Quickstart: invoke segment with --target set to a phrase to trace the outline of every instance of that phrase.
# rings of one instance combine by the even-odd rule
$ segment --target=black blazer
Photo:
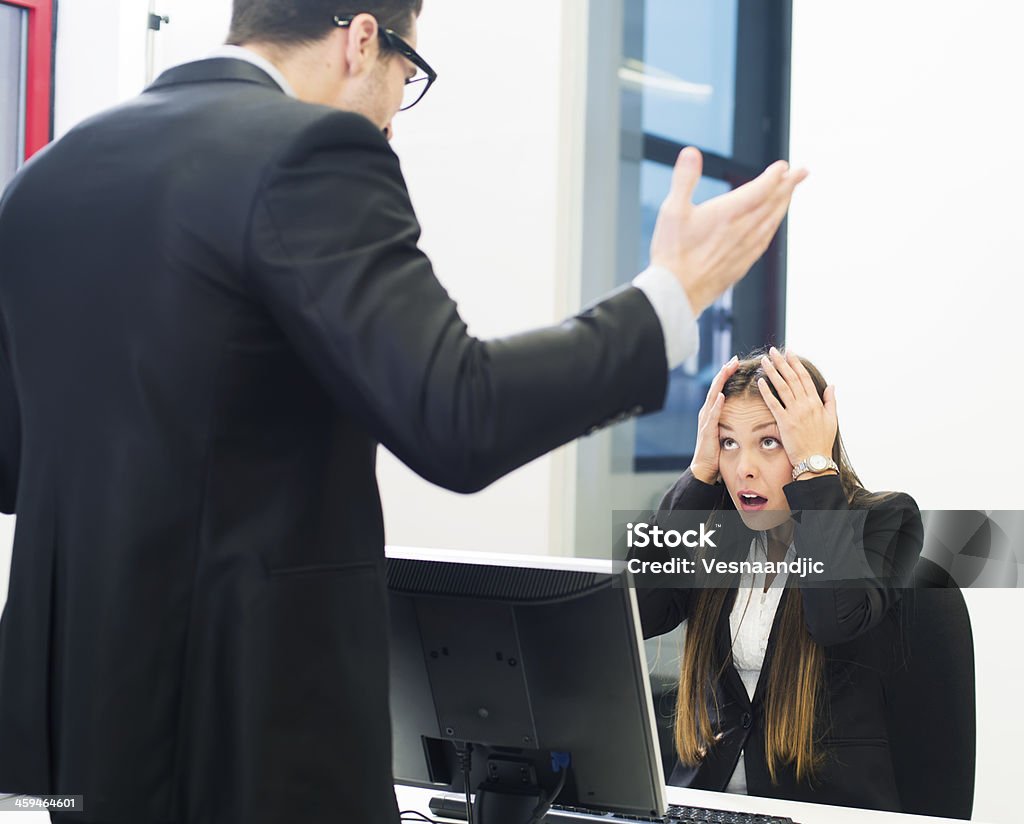
[[[821,559],[834,569],[867,569],[867,586],[786,587],[768,642],[762,673],[751,701],[732,661],[729,615],[739,591],[734,581],[716,629],[716,661],[726,663],[721,679],[714,685],[720,712],[710,706],[712,721],[724,734],[698,766],[689,768],[677,760],[670,784],[720,791],[725,789],[744,747],[748,794],[846,806],[899,811],[901,806],[889,752],[885,708],[886,678],[903,654],[900,626],[902,589],[909,585],[922,546],[923,528],[917,505],[908,494],[894,494],[866,510],[858,532],[856,518],[806,517],[797,522],[794,539],[797,555]],[[771,783],[765,758],[764,699],[779,621],[787,598],[802,597],[806,625],[811,637],[825,648],[825,702],[818,730],[827,758],[813,785],[797,780],[793,765],[783,767],[776,786]],[[637,588],[644,637],[648,638],[670,631],[688,618],[695,604],[696,588]],[[699,482],[688,469],[661,501],[660,510],[736,510],[724,486]],[[849,509],[841,483],[836,476],[828,475],[785,485],[784,490],[793,511],[841,511]],[[745,558],[753,532],[742,530],[732,557]]]
[[[397,159],[379,130],[361,116],[289,99],[263,71],[243,61],[211,58],[167,71],[138,98],[81,124],[26,165],[0,202],[0,505],[18,514],[9,595],[0,625],[0,791],[84,794],[88,811],[77,822],[397,822],[391,771],[384,535],[374,466],[378,441],[429,481],[460,492],[471,492],[595,426],[662,406],[667,380],[663,333],[651,304],[638,289],[626,287],[559,326],[487,342],[473,338],[418,245],[419,229]]]

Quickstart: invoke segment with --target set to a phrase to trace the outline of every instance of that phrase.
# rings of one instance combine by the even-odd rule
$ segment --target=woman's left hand
[[[834,385],[829,385],[824,391],[824,404],[819,397],[811,376],[797,356],[791,350],[784,355],[773,346],[767,357],[762,358],[762,366],[783,402],[779,403],[764,378],[759,379],[758,386],[762,397],[776,420],[783,445],[793,466],[815,454],[831,457],[838,426]]]

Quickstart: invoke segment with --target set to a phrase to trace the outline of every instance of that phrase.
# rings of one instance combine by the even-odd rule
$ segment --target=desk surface
[[[673,787],[668,787],[667,797],[670,804],[686,805],[785,816],[800,824],[965,824],[958,820],[813,804]],[[431,798],[441,794],[436,791],[397,785],[395,789],[400,811],[412,810],[431,815],[428,805]],[[49,824],[50,819],[46,813],[26,812],[0,812],[0,824]]]
[[[920,816],[772,799],[675,787],[667,787],[667,799],[670,804],[695,806],[717,809],[785,816],[800,824],[965,824],[960,820]],[[441,794],[436,791],[396,785],[396,794],[401,811],[412,810],[431,815],[428,805],[430,798]]]

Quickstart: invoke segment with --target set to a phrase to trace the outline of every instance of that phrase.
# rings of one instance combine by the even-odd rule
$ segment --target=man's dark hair
[[[343,0],[234,0],[231,26],[227,43],[235,45],[247,42],[258,42],[284,47],[312,43],[322,39],[334,30],[333,17],[367,12],[375,17],[380,27],[393,29],[398,35],[408,35],[413,19],[421,13],[423,0],[364,0],[354,3]]]

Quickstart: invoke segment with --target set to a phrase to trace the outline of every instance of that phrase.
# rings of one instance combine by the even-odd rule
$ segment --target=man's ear
[[[340,32],[348,37],[343,46],[345,62],[350,75],[360,75],[375,65],[380,50],[379,37],[379,28],[376,18],[366,12],[357,15],[349,26]]]

